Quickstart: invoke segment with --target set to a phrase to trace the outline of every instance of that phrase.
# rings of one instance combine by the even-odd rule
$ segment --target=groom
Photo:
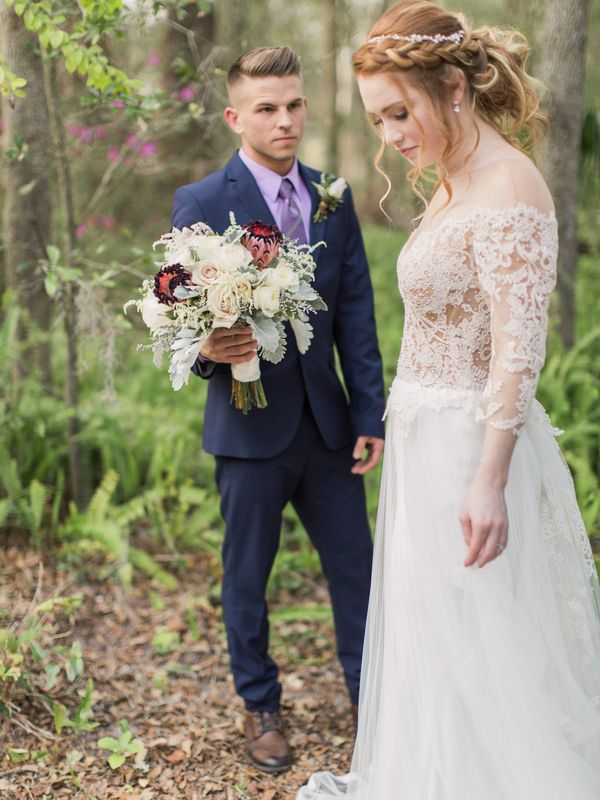
[[[280,716],[278,667],[268,653],[269,630],[265,589],[279,543],[283,508],[291,501],[319,554],[332,599],[339,655],[355,714],[358,698],[362,647],[369,591],[372,552],[362,475],[377,464],[383,451],[383,399],[382,369],[375,329],[371,281],[350,190],[346,189],[337,208],[330,202],[313,221],[320,201],[314,184],[322,180],[319,172],[298,162],[295,155],[303,133],[307,110],[298,56],[289,47],[257,48],[239,57],[228,72],[227,84],[230,103],[224,114],[228,125],[241,139],[241,147],[220,171],[175,191],[172,222],[178,229],[201,220],[220,233],[228,226],[231,210],[240,224],[256,220],[277,224],[284,234],[301,243],[326,242],[315,253],[317,262],[315,287],[329,308],[311,317],[315,336],[307,353],[301,356],[289,329],[285,358],[277,365],[261,361],[261,372],[268,408],[251,410],[246,416],[230,405],[232,364],[251,360],[258,347],[250,328],[215,330],[206,342],[193,371],[209,380],[203,445],[216,459],[216,474],[224,525],[222,603],[235,687],[245,704],[246,753],[254,765],[267,773],[288,770],[293,761]],[[337,348],[345,385],[345,391],[336,373],[333,345]]]

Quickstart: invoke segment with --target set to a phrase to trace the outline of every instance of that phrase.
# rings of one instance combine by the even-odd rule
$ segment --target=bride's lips
[[[411,152],[415,150],[417,146],[411,146],[413,147],[403,148],[400,151],[403,156],[408,156]]]

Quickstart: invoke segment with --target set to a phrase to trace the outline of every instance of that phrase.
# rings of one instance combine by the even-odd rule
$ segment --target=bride
[[[591,550],[576,503],[572,481],[554,438],[556,433],[534,395],[544,357],[549,297],[555,283],[557,228],[550,193],[524,149],[545,124],[531,80],[524,69],[528,45],[520,34],[487,28],[471,30],[465,19],[425,1],[399,2],[380,19],[352,59],[364,105],[384,144],[391,145],[412,164],[413,187],[425,167],[437,169],[437,186],[417,229],[398,257],[398,280],[406,311],[401,352],[388,403],[386,453],[376,536],[376,549],[363,663],[358,732],[350,774],[338,777],[326,772],[314,774],[297,795],[298,800],[346,797],[356,800],[598,800],[600,796],[600,593]]]

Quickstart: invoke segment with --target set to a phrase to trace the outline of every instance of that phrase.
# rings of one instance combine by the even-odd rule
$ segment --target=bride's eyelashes
[[[409,115],[408,110],[404,110],[397,113],[392,116],[394,121],[403,121],[407,119]],[[382,119],[376,117],[372,117],[371,121],[374,126],[379,126],[383,124]]]

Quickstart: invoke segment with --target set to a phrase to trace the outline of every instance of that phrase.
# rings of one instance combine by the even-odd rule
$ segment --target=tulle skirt
[[[481,569],[463,567],[466,550],[459,521],[460,508],[479,461],[485,427],[474,421],[477,392],[430,389],[395,380],[390,397],[386,448],[377,524],[371,594],[363,659],[358,732],[350,773],[344,776],[317,772],[299,792],[296,800],[319,800],[342,797],[354,800],[600,800],[600,593],[592,554],[576,502],[572,480],[545,412],[536,402],[514,449],[506,493],[509,518],[509,544],[501,556]]]

